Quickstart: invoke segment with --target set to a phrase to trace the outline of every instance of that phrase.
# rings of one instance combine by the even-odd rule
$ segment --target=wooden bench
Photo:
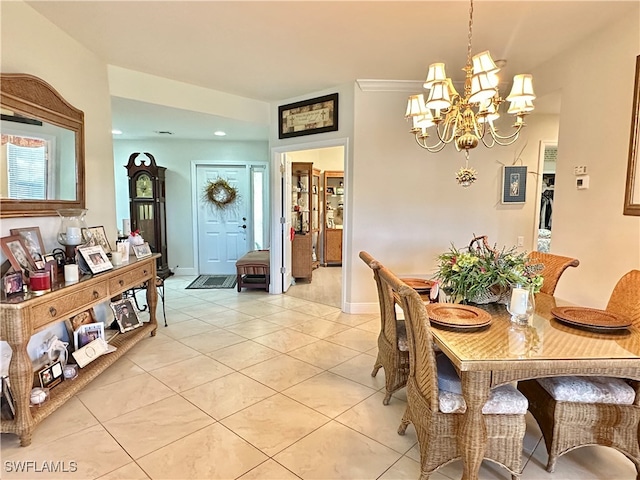
[[[248,253],[236,261],[237,277],[237,289],[240,293],[242,288],[262,288],[269,292],[270,274],[270,259],[268,250],[255,250]]]

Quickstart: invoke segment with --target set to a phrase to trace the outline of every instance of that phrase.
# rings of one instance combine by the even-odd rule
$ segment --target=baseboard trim
[[[351,314],[374,314],[379,313],[380,309],[378,302],[370,303],[355,303],[345,302],[345,312]]]

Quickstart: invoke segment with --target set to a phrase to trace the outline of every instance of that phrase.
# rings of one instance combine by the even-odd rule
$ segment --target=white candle
[[[117,251],[111,252],[112,258],[111,258],[113,265],[117,266],[122,264],[123,259],[122,257],[122,253]]]
[[[65,283],[75,282],[79,280],[79,273],[78,266],[75,264],[69,264],[64,266],[64,275]]]
[[[131,223],[130,219],[123,219],[123,235],[128,236],[130,235],[131,231]]]
[[[72,245],[77,245],[81,243],[81,229],[78,227],[73,227],[71,226],[66,228],[66,238],[67,244]]]
[[[527,309],[528,297],[528,290],[521,288],[513,288],[510,302],[511,304],[510,309],[511,313],[516,314],[526,314]]]

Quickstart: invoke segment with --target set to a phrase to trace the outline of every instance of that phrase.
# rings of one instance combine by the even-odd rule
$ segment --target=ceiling
[[[26,1],[33,8],[109,64],[187,83],[263,101],[280,101],[363,79],[402,80],[423,80],[430,62],[444,61],[452,78],[463,67],[466,59],[469,3],[465,1],[242,1],[48,1]],[[637,15],[638,0],[616,1],[503,1],[475,0],[474,15],[473,53],[490,50],[494,59],[506,59],[508,63],[501,74],[504,79],[529,71],[589,36],[629,14]],[[218,117],[115,98],[113,104],[114,127],[126,131],[122,138],[159,137],[158,131],[173,131],[171,138],[210,138],[214,129],[228,130],[227,139],[268,139],[266,128]],[[543,108],[553,110],[557,102],[541,99]]]

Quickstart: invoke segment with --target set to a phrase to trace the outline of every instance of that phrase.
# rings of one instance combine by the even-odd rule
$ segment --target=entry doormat
[[[185,288],[188,289],[227,289],[235,287],[237,280],[236,275],[201,275]]]

